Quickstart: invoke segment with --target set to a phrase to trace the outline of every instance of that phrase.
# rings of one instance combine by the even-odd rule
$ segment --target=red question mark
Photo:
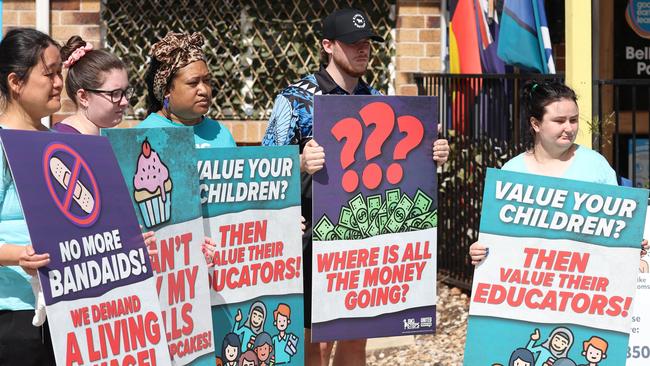
[[[423,138],[424,133],[424,129],[421,121],[415,117],[411,116],[400,116],[397,122],[401,133],[406,133],[406,137],[400,140],[396,146],[393,155],[393,160],[403,160],[413,149],[419,145]],[[403,176],[403,170],[400,164],[394,161],[388,168],[386,173],[388,182],[392,184],[396,184],[400,182]]]
[[[410,288],[408,284],[403,284],[402,287],[402,302],[406,302],[406,295]]]
[[[355,162],[355,154],[361,143],[363,133],[361,124],[356,118],[344,118],[339,121],[332,127],[331,132],[337,141],[346,140],[340,154],[340,160],[342,168],[346,169]],[[342,186],[347,193],[353,192],[357,188],[359,179],[357,173],[352,170],[348,170],[343,174],[342,181]]]
[[[395,118],[393,110],[388,104],[381,102],[373,102],[363,107],[359,112],[366,127],[371,125],[375,125],[374,129],[367,139],[365,146],[365,154],[367,162],[381,154],[383,145],[393,131]],[[374,162],[366,166],[362,175],[362,179],[365,186],[369,189],[374,189],[378,187],[381,182],[382,176],[382,171],[380,166]]]

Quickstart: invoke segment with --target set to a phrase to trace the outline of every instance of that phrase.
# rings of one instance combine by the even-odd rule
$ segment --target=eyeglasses
[[[128,87],[125,89],[117,89],[109,91],[105,90],[85,89],[87,91],[104,94],[109,96],[112,103],[118,103],[123,99],[121,98],[126,98],[127,102],[133,97],[134,91],[134,87]]]

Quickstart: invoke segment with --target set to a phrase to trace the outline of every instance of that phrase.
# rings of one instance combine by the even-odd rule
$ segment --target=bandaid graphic
[[[77,180],[74,187],[73,198],[83,211],[89,214],[93,211],[95,204],[95,199],[87,188],[78,180]],[[51,157],[49,163],[49,167],[52,174],[58,183],[67,190],[71,176],[71,171],[58,157]]]

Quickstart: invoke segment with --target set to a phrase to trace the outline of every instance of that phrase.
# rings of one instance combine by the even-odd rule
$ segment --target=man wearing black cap
[[[296,83],[286,88],[276,97],[274,106],[262,144],[268,146],[295,144],[300,146],[300,155],[302,187],[302,215],[310,221],[312,214],[312,206],[311,175],[321,169],[325,162],[325,151],[312,139],[313,111],[314,95],[382,95],[379,91],[366,84],[361,78],[366,72],[370,56],[370,41],[383,42],[384,40],[373,31],[368,18],[362,11],[354,9],[341,9],[333,12],[323,20],[322,36],[321,67],[317,73],[308,75]],[[307,222],[307,228],[303,236],[303,269],[305,312],[306,366],[327,365],[332,347],[331,343],[321,346],[316,343],[310,343],[311,314],[312,228],[311,222]],[[334,362],[334,366],[343,365],[350,366],[365,365],[365,351],[366,339],[350,341],[339,341]],[[434,142],[433,153],[434,159],[440,164],[446,162],[449,152],[447,140],[441,139]]]

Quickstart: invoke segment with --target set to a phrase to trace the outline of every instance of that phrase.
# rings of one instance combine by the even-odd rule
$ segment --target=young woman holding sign
[[[529,122],[529,129],[526,142],[527,150],[507,162],[502,169],[511,171],[604,184],[617,185],[616,174],[604,157],[592,150],[574,143],[578,133],[579,114],[576,93],[566,85],[555,82],[529,82],[524,86],[522,99],[526,117]],[[474,265],[479,264],[486,256],[489,249],[477,242],[470,246],[469,254]],[[647,248],[647,240],[642,240],[643,253]]]
[[[134,90],[129,84],[126,68],[123,62],[115,55],[105,50],[98,50],[79,36],[72,36],[60,50],[63,67],[68,70],[65,80],[65,90],[77,108],[74,115],[69,117],[53,126],[53,130],[59,132],[92,135],[99,135],[101,128],[111,128],[117,126],[122,120],[124,112],[128,106]],[[155,232],[149,231],[142,234],[150,256],[157,255]]]
[[[35,299],[30,282],[37,269],[49,263],[49,254],[37,254],[32,247],[27,227],[13,180],[3,151],[0,149],[1,158],[0,187],[0,365],[55,365],[49,330],[46,324],[42,327],[32,326]],[[13,29],[6,34],[0,45],[0,124],[1,128],[34,131],[48,131],[47,127],[41,124],[41,118],[51,115],[61,108],[60,95],[63,87],[61,59],[58,46],[48,35],[32,29]]]

